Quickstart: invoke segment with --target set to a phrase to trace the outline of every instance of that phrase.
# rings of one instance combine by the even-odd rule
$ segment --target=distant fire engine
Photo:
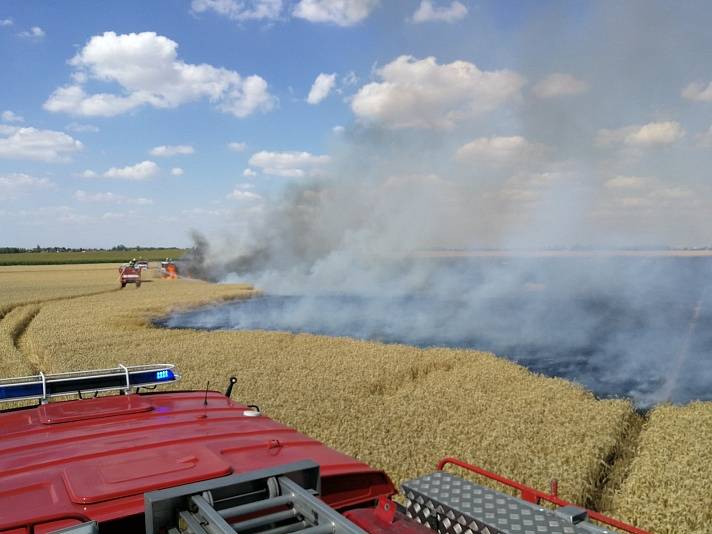
[[[127,284],[132,283],[136,285],[136,288],[139,288],[141,284],[141,271],[132,261],[131,263],[123,265],[119,267],[119,281],[122,288],[126,287]]]

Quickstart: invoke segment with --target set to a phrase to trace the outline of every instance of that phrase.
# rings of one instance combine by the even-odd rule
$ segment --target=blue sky
[[[664,3],[633,2],[625,6],[590,2],[365,0],[186,0],[103,2],[4,1],[0,5],[0,113],[0,245],[187,245],[192,227],[209,234],[230,233],[257,218],[290,187],[321,180],[367,181],[374,190],[392,182],[393,177],[436,176],[439,190],[471,197],[482,216],[452,223],[468,232],[435,232],[429,245],[473,246],[488,243],[483,234],[503,236],[498,244],[517,246],[532,235],[518,231],[540,223],[543,245],[586,243],[616,245],[659,243],[678,245],[710,244],[708,172],[712,139],[712,68],[708,60],[710,8],[703,2],[674,9]],[[574,199],[588,198],[581,209],[562,209]],[[577,229],[572,233],[549,232],[561,225]],[[394,206],[409,201],[395,194]]]

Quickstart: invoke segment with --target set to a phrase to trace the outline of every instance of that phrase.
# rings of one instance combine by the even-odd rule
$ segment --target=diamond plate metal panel
[[[611,532],[584,521],[574,524],[567,518],[528,502],[479,486],[454,475],[441,471],[403,483],[402,488],[406,501],[405,505],[407,515],[416,521],[429,527],[440,534],[603,534]]]

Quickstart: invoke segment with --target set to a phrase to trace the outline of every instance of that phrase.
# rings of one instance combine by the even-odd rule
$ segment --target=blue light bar
[[[133,388],[157,386],[175,382],[181,379],[173,364],[158,364],[154,365],[125,366],[120,364],[118,368],[31,376],[27,377],[0,379],[0,402],[5,402],[23,400],[39,400],[44,402],[51,397],[73,395],[79,395],[83,393],[118,391],[128,392]]]

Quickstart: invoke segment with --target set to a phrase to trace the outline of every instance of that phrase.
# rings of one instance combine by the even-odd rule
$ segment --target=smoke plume
[[[494,350],[541,372],[575,378],[602,395],[632,395],[642,406],[665,400],[683,401],[709,396],[712,374],[707,363],[712,342],[702,325],[712,320],[712,309],[705,292],[711,264],[706,258],[546,253],[554,249],[609,249],[699,243],[706,230],[693,213],[700,213],[708,194],[684,134],[691,113],[679,103],[679,92],[690,73],[684,58],[707,37],[692,12],[671,21],[666,4],[634,3],[624,5],[595,4],[574,39],[569,31],[582,15],[564,4],[533,11],[518,48],[503,56],[515,58],[497,69],[480,67],[471,58],[458,62],[403,56],[373,70],[373,78],[351,97],[354,123],[333,142],[328,169],[309,178],[294,170],[295,181],[270,197],[225,235],[195,236],[195,250],[189,259],[191,272],[217,281],[249,281],[276,299],[206,311],[185,319],[190,326],[285,329],[430,345],[465,346]],[[664,113],[648,113],[664,93],[675,97]],[[457,257],[462,250],[480,252],[474,257]],[[692,41],[673,36],[694,34]]]

